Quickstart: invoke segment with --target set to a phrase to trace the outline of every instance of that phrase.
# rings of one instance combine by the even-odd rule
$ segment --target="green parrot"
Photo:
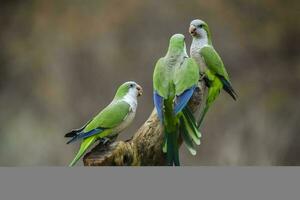
[[[170,39],[168,50],[166,55],[158,60],[155,66],[153,77],[153,83],[154,91],[153,98],[155,107],[159,118],[163,125],[165,140],[163,150],[167,155],[168,164],[178,166],[180,165],[179,158],[179,149],[178,144],[179,134],[182,133],[182,138],[190,152],[195,156],[195,148],[193,147],[193,143],[200,144],[200,139],[201,135],[197,128],[192,115],[186,105],[191,97],[197,85],[199,78],[199,69],[197,64],[193,59],[189,58],[186,51],[185,38],[182,34],[175,34]]]
[[[223,89],[235,100],[237,99],[237,95],[233,88],[231,83],[229,79],[229,76],[222,61],[220,57],[214,48],[212,44],[211,33],[207,24],[201,20],[197,19],[190,22],[189,32],[193,39],[190,49],[190,53],[191,57],[195,59],[200,68],[200,72],[205,74],[204,79],[208,88],[208,92],[204,109],[201,113],[198,125],[198,129],[202,123],[205,116],[208,110],[216,98],[219,94],[221,89]]]
[[[82,141],[80,148],[77,154],[69,166],[74,166],[90,146],[97,140],[104,140],[106,141],[117,136],[120,132],[130,125],[133,120],[134,119],[137,107],[137,97],[142,95],[142,87],[132,81],[128,81],[130,82],[126,82],[119,87],[111,103],[92,119],[88,122],[81,128],[73,130],[65,135],[65,137],[72,137],[67,143],[68,144],[81,139]]]

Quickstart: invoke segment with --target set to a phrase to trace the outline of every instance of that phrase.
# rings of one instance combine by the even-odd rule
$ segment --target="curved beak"
[[[193,36],[197,35],[196,34],[196,27],[194,25],[190,25],[189,29],[189,33]]]
[[[136,87],[138,91],[138,96],[141,96],[143,92],[143,90],[141,86],[139,85],[136,86]]]

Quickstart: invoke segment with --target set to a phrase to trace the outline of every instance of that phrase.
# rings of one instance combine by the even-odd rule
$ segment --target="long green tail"
[[[191,123],[190,123],[188,118],[184,115],[183,114],[180,120],[180,126],[182,126],[183,127],[185,132],[183,133],[186,133],[192,140],[195,144],[200,145],[200,139],[201,135],[197,128],[196,127],[191,125]]]
[[[188,107],[185,107],[183,110],[183,115],[184,113],[183,117],[184,121],[186,121],[189,123],[186,126],[188,125],[195,135],[199,138],[201,138],[201,132],[198,130],[196,120],[194,117],[194,116],[191,112]]]
[[[206,104],[205,107],[201,113],[200,118],[197,124],[197,128],[199,129],[201,125],[208,110],[210,106],[211,105]]]
[[[183,112],[183,115],[181,115],[180,120],[180,130],[181,136],[185,145],[189,151],[192,155],[196,155],[196,151],[195,144],[200,146],[200,142],[201,134],[196,125],[196,123],[195,119],[193,115],[188,108],[189,107],[185,107],[182,112]]]
[[[196,155],[196,150],[195,145],[200,145],[200,142],[201,134],[197,128],[195,119],[193,115],[187,107],[182,110],[184,111],[178,115],[179,119],[179,123],[177,128],[175,129],[166,129],[169,127],[164,127],[165,133],[165,141],[163,149],[163,152],[167,153],[167,158],[168,164],[172,166],[173,165],[178,166],[180,165],[179,158],[179,148],[178,143],[179,133],[180,133],[184,143],[187,148],[192,155]],[[174,130],[168,132],[167,130]]]
[[[213,82],[211,84],[208,90],[207,99],[206,98],[206,103],[205,107],[201,113],[200,118],[197,125],[197,128],[201,128],[200,127],[203,121],[205,116],[206,116],[207,112],[212,104],[215,100],[216,98],[219,94],[221,89],[222,89],[223,85],[219,78],[215,78]]]
[[[180,166],[179,155],[178,138],[178,130],[174,132],[169,132],[165,131],[166,138],[167,148],[167,161],[169,166],[174,166],[172,165],[179,166]]]
[[[184,122],[181,118],[180,123],[180,130],[181,136],[185,145],[189,151],[192,155],[196,155],[196,150],[193,140],[187,131],[183,124]]]
[[[163,152],[164,151],[166,150],[167,156],[167,162],[169,166],[180,166],[179,158],[179,154],[178,137],[179,139],[178,121],[177,116],[174,116],[173,105],[173,99],[174,99],[171,94],[170,96],[172,96],[164,101],[164,108],[165,106],[164,113],[164,123],[163,121],[164,127],[165,143],[166,143],[163,148]]]
[[[77,154],[70,164],[69,163],[69,167],[70,167],[74,166],[77,162],[83,155],[90,146],[96,141],[96,137],[94,136],[87,138],[82,141],[80,148]]]

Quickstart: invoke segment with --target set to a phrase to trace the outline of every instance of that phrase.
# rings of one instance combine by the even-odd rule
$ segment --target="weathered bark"
[[[83,161],[85,166],[159,166],[166,165],[166,159],[165,155],[162,151],[163,139],[163,135],[162,128],[156,113],[155,108],[149,117],[143,125],[139,129],[130,140],[126,141],[117,141],[105,146],[101,145],[98,145],[95,147],[88,153],[84,156]],[[194,93],[189,103],[189,107],[194,114],[199,110],[203,96],[203,90],[204,86],[203,82],[199,82],[199,84]]]

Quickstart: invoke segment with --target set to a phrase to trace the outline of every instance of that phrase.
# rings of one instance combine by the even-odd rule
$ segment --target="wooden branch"
[[[138,130],[130,140],[126,141],[117,141],[105,146],[99,144],[95,147],[83,157],[83,161],[85,166],[161,166],[166,165],[166,155],[162,151],[163,139],[163,135],[162,128],[156,113],[155,108],[149,117],[146,121]],[[199,110],[203,97],[204,85],[203,81],[200,81],[189,103],[189,107],[194,114]]]

